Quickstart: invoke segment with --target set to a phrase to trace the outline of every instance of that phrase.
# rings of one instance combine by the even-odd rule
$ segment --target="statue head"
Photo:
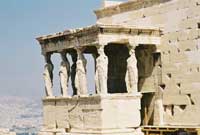
[[[83,61],[79,59],[78,59],[76,63],[77,65],[77,67],[83,67]]]
[[[80,47],[78,48],[77,46],[76,50],[77,54],[77,58],[80,59],[85,59],[84,55],[83,55],[85,48],[86,47]]]
[[[130,55],[135,54],[135,49],[132,47],[129,51],[129,53]]]
[[[98,48],[98,54],[101,55],[105,55],[104,50],[104,46],[100,46],[102,47]]]

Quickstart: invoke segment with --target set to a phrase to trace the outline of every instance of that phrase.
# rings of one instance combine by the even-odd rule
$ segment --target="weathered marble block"
[[[49,129],[54,128],[60,129],[64,129],[68,132],[74,134],[93,134],[93,133],[97,134],[103,132],[117,132],[123,129],[122,133],[123,132],[130,132],[130,129],[134,130],[136,128],[140,126],[140,104],[141,94],[137,93],[138,94],[118,94],[98,95],[79,97],[78,96],[72,97],[63,97],[47,98],[43,99],[44,111],[44,128]]]

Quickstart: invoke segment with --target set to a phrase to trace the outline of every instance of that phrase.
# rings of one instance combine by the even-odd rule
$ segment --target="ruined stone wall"
[[[200,0],[170,0],[168,1],[163,1],[159,4],[153,5],[150,7],[142,8],[116,14],[98,19],[96,23],[111,24],[116,24],[133,25],[139,27],[151,27],[160,28],[163,32],[161,45],[157,46],[157,50],[159,50],[161,54],[162,70],[162,80],[160,80],[162,85],[157,87],[163,90],[164,118],[164,124],[169,125],[200,125],[200,116],[198,115],[200,112]]]

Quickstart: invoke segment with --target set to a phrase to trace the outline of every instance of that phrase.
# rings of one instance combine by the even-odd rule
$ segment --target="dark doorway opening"
[[[108,63],[108,82],[107,80],[108,88],[108,93],[126,93],[127,91],[125,80],[125,78],[127,67],[127,60],[129,56],[129,51],[126,45],[122,44],[110,44],[105,47],[105,53],[108,57],[109,62]]]

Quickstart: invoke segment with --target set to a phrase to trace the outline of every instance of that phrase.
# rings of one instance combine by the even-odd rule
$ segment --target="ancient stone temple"
[[[42,54],[45,59],[44,71],[43,75],[46,95],[43,100],[44,123],[43,128],[40,133],[42,135],[58,135],[62,134],[79,135],[127,135],[154,134],[161,134],[165,132],[175,132],[180,129],[187,130],[193,128],[195,133],[200,125],[200,118],[198,115],[200,112],[200,62],[199,58],[200,56],[200,0],[131,0],[124,2],[104,1],[103,7],[95,11],[97,18],[97,24],[83,28],[69,30],[37,38],[41,46]],[[61,92],[60,96],[53,96],[54,65],[50,57],[56,53],[60,54],[60,65],[59,69],[60,87]],[[87,79],[87,61],[85,54],[91,54],[95,62],[95,94],[89,94],[88,85],[91,83]],[[69,95],[69,88],[70,84],[73,89],[73,95]],[[71,56],[71,61],[69,60],[67,56]]]

